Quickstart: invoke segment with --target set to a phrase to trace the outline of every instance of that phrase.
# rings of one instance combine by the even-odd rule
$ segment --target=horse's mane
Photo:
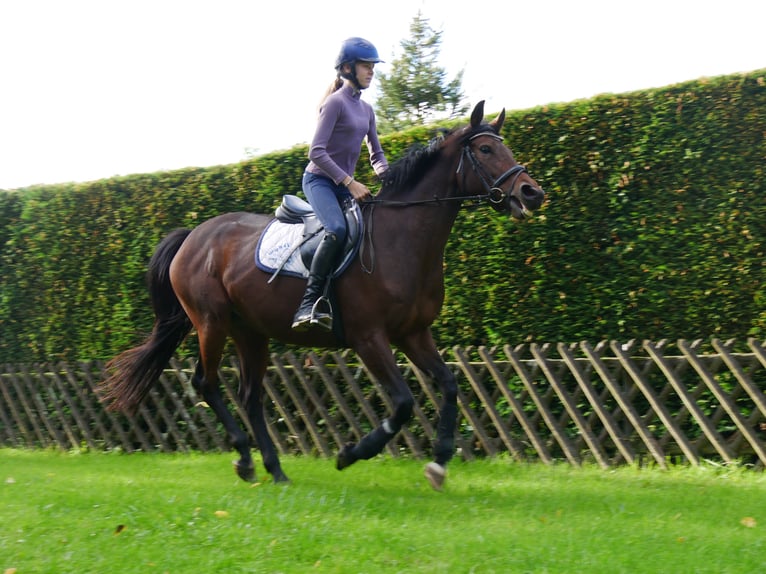
[[[489,132],[494,132],[488,124],[483,124],[472,130],[458,129],[447,130],[443,129],[426,144],[414,144],[407,150],[403,156],[389,166],[389,168],[382,177],[382,184],[380,192],[385,195],[398,193],[403,190],[408,190],[418,182],[439,158],[444,148],[444,141],[461,130],[463,132],[460,137],[462,144],[478,133]]]
[[[382,177],[381,193],[393,193],[398,190],[409,189],[415,182],[419,181],[438,158],[442,150],[442,143],[453,131],[442,130],[438,135],[425,144],[414,144],[406,151],[404,155],[392,164]]]

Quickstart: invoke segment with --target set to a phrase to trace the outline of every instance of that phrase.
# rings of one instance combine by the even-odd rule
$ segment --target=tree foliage
[[[465,114],[468,110],[468,105],[464,103],[464,95],[462,89],[463,70],[459,71],[452,80],[448,80],[446,70],[438,65],[442,36],[442,32],[433,30],[426,19],[419,12],[410,25],[411,37],[399,43],[404,51],[401,56],[393,60],[390,74],[379,73],[379,95],[376,106],[379,131],[384,134],[395,132],[416,125],[424,125],[436,119],[454,118]]]

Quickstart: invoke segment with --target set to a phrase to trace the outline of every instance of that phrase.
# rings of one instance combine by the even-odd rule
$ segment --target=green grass
[[[237,480],[230,466],[231,455],[77,454],[0,450],[0,572],[35,573],[330,573],[471,573],[638,573],[690,573],[763,572],[766,568],[766,476],[739,468],[683,468],[666,471],[625,467],[614,470],[519,464],[504,459],[452,464],[444,493],[433,492],[422,477],[423,461],[384,458],[360,462],[340,474],[329,460],[289,457],[282,462],[294,484],[280,487],[269,482],[253,486]]]

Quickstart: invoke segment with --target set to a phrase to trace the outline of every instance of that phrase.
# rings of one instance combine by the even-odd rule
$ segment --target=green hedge
[[[519,159],[548,191],[550,201],[535,219],[519,225],[486,209],[462,211],[447,247],[447,300],[434,332],[441,346],[528,342],[765,336],[766,320],[764,162],[766,158],[766,69],[627,94],[611,95],[509,113],[503,133]],[[105,359],[134,344],[151,326],[152,318],[142,279],[146,263],[158,240],[175,226],[192,226],[217,214],[235,210],[272,211],[283,194],[297,192],[306,159],[305,145],[232,165],[120,177],[88,183],[38,186],[0,193],[0,362],[18,363],[56,359]],[[411,130],[383,139],[390,161],[397,158],[412,144],[432,138],[436,126]],[[364,156],[358,177],[373,181]]]

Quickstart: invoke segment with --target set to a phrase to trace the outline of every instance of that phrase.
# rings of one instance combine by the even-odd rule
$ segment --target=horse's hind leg
[[[198,328],[198,336],[200,348],[200,357],[196,367],[192,383],[197,392],[201,394],[207,404],[213,411],[226,430],[231,444],[240,455],[240,459],[234,463],[236,472],[243,480],[251,482],[255,480],[255,471],[250,449],[250,442],[247,434],[238,423],[225,404],[221,391],[218,376],[218,369],[222,354],[226,337],[223,333],[213,332]]]
[[[241,377],[239,392],[239,397],[247,412],[255,437],[256,443],[263,457],[263,463],[266,469],[272,476],[275,483],[288,483],[289,479],[282,470],[276,448],[267,428],[264,404],[265,392],[263,380],[267,367],[268,359],[268,341],[261,338],[255,334],[250,333],[243,336],[234,337],[240,359]]]

